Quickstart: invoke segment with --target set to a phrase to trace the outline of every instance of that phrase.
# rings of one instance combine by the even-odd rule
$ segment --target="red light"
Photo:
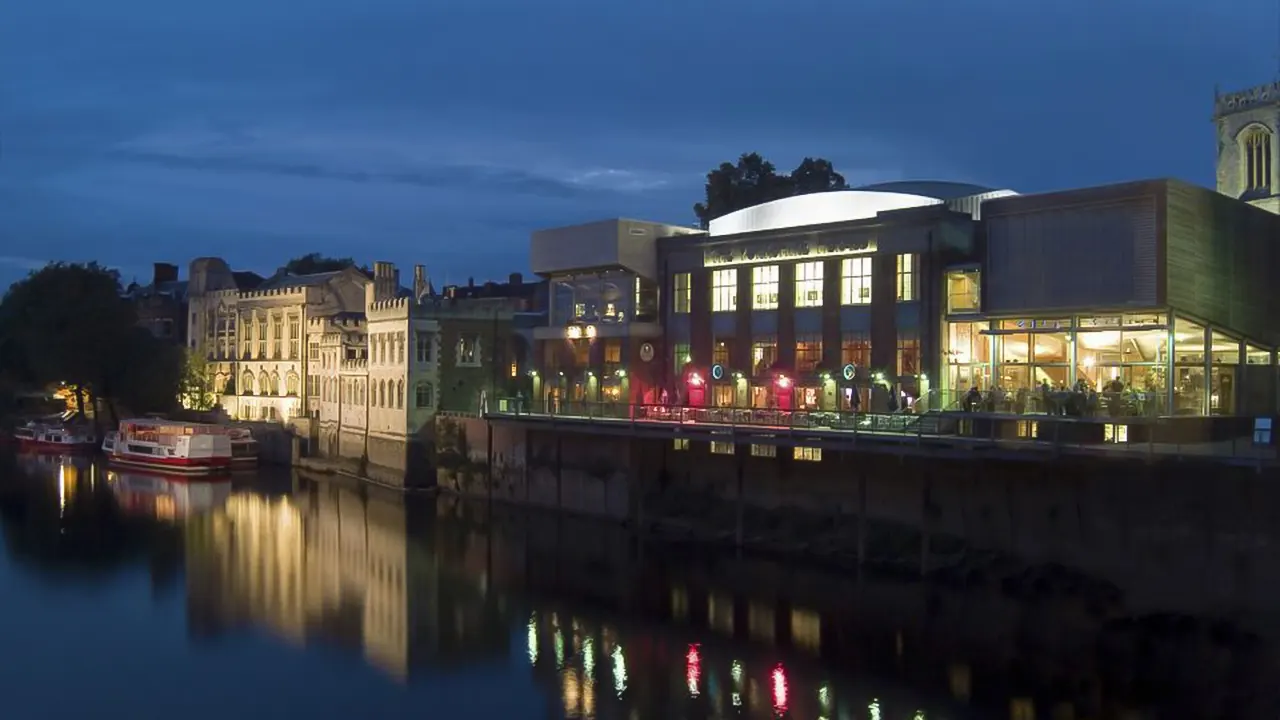
[[[699,688],[701,673],[701,660],[699,650],[697,644],[691,644],[688,649],[686,657],[687,666],[686,669],[686,677],[688,689],[691,697],[698,697],[700,693]]]
[[[785,713],[788,705],[788,684],[784,669],[780,664],[772,672],[772,691],[774,707],[775,711],[779,714]]]

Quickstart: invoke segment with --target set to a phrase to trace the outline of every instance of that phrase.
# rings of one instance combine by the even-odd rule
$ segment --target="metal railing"
[[[495,398],[482,414],[488,417],[526,418],[623,425],[671,424],[691,428],[756,430],[765,435],[774,429],[780,433],[821,435],[837,442],[841,436],[852,440],[862,435],[900,442],[945,441],[969,447],[1033,448],[1057,453],[1066,450],[1153,457],[1162,456],[1221,458],[1272,463],[1277,457],[1275,445],[1255,443],[1246,433],[1210,433],[1201,437],[1173,432],[1179,423],[1194,420],[1213,422],[1214,418],[1077,417],[1049,414],[1015,414],[951,410],[920,413],[891,413],[703,407],[554,400],[533,406],[524,398]]]

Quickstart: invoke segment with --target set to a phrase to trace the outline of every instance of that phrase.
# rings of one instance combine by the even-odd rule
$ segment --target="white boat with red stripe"
[[[226,473],[230,470],[232,456],[230,435],[226,426],[151,418],[125,420],[121,422],[108,457],[110,463],[117,466],[139,468],[175,473],[204,475]]]

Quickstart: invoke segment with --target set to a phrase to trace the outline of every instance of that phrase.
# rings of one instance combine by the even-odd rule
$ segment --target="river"
[[[640,542],[617,525],[425,496],[407,498],[348,482],[269,471],[215,484],[112,471],[81,458],[0,458],[0,580],[4,718],[553,718],[771,718],[836,719],[1275,717],[1268,644],[1236,628],[1198,618],[1118,617],[1080,593],[1018,590],[1009,584],[836,573],[795,563]]]

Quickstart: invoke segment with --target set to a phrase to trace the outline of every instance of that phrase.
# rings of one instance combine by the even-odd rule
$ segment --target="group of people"
[[[1018,414],[1039,413],[1050,415],[1086,417],[1102,415],[1118,416],[1130,413],[1125,410],[1136,393],[1120,379],[1116,378],[1104,383],[1101,392],[1084,380],[1078,380],[1072,388],[1061,385],[1055,388],[1045,379],[1034,390],[1023,386],[1011,394],[996,384],[983,393],[976,384],[970,388],[961,401],[961,408],[967,412],[985,412]]]

